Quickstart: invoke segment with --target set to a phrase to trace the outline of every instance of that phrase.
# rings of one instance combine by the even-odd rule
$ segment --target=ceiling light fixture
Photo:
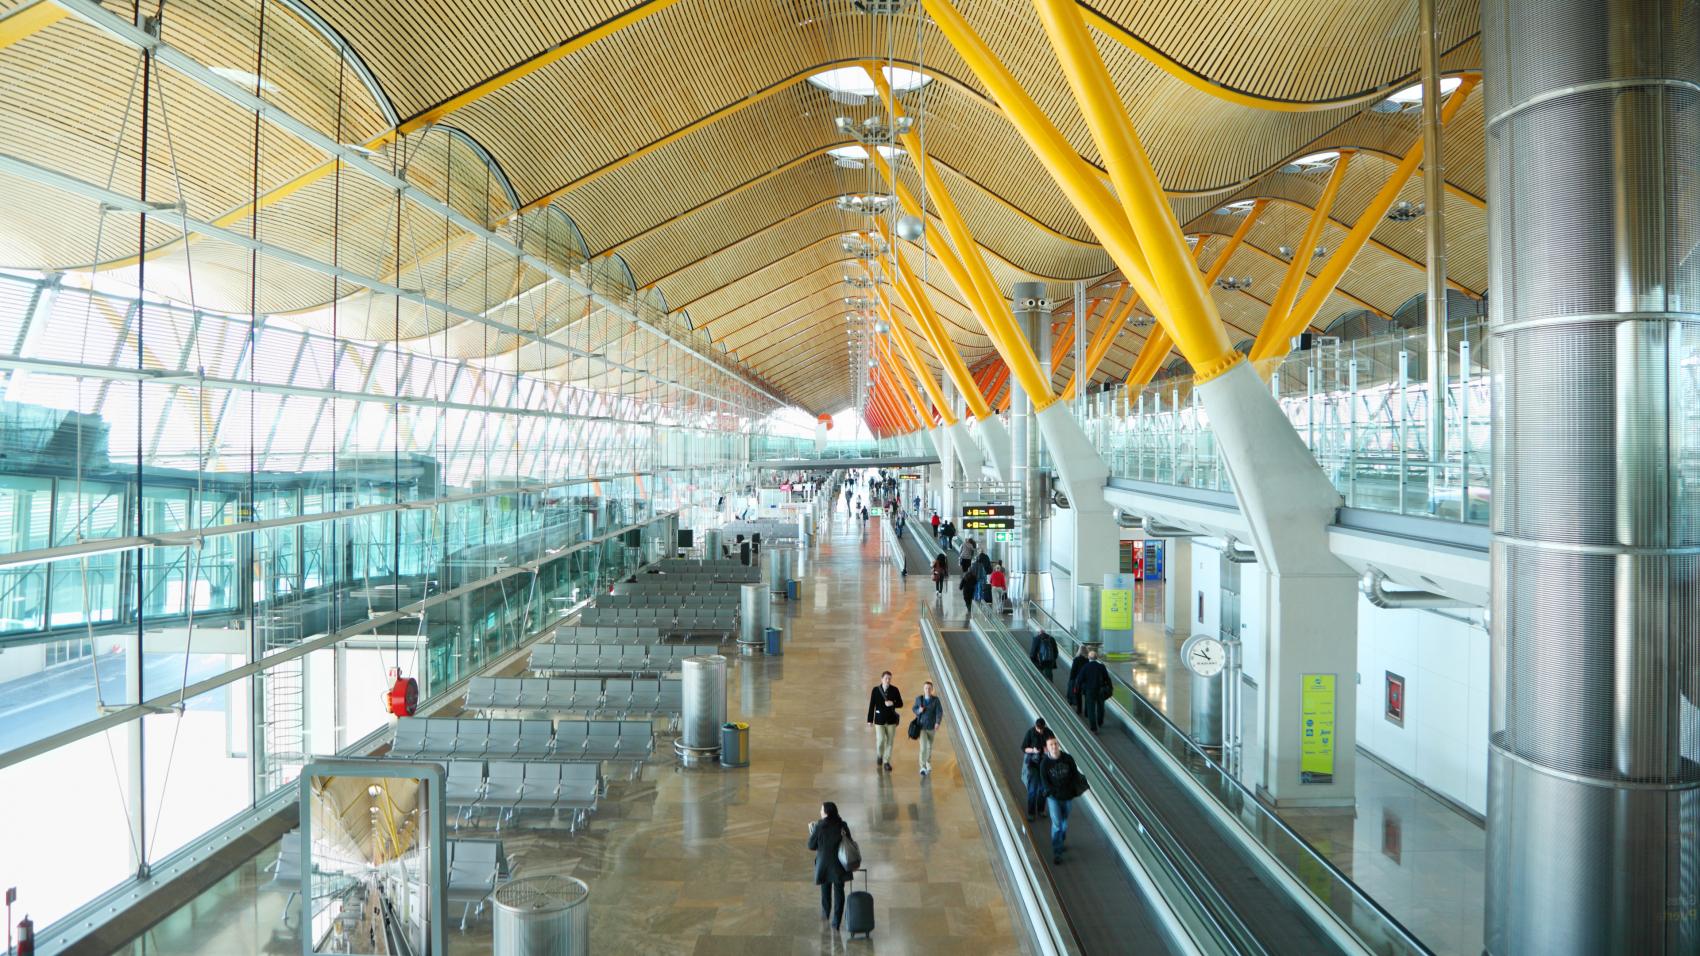
[[[1400,201],[1394,205],[1386,216],[1388,220],[1396,222],[1409,222],[1417,219],[1424,215],[1426,208],[1423,202],[1412,203],[1407,201]]]
[[[1217,210],[1217,215],[1234,215],[1247,212],[1254,206],[1254,200],[1241,200],[1226,205]]]
[[[1222,289],[1228,291],[1240,291],[1249,290],[1254,282],[1250,276],[1230,277],[1219,279],[1217,285]]]

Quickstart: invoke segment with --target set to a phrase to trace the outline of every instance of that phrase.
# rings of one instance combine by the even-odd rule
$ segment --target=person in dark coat
[[[971,567],[964,569],[959,586],[962,593],[965,606],[965,612],[971,621],[972,606],[978,585],[978,579]]]
[[[1079,681],[1087,658],[1084,650],[1081,645],[1077,645],[1077,652],[1071,663],[1066,689],[1066,699],[1078,715],[1082,713],[1082,705],[1079,693]]]
[[[821,919],[830,920],[833,929],[838,930],[841,925],[845,903],[844,883],[852,877],[839,860],[839,848],[843,838],[850,833],[849,827],[841,818],[834,802],[823,802],[820,819],[811,823],[809,827],[808,848],[815,851],[815,883],[821,887]]]
[[[1087,651],[1087,660],[1079,667],[1079,677],[1076,683],[1077,694],[1081,701],[1084,715],[1089,727],[1094,734],[1098,733],[1104,721],[1105,701],[1113,694],[1113,684],[1106,666],[1098,658],[1098,649],[1094,647]]]
[[[876,766],[888,771],[892,769],[891,760],[901,708],[905,706],[900,691],[892,682],[891,672],[884,671],[880,683],[872,689],[866,721],[876,729]]]
[[[1071,801],[1086,791],[1087,783],[1079,772],[1072,757],[1061,750],[1060,741],[1053,737],[1046,742],[1045,753],[1041,758],[1038,771],[1051,821],[1051,839],[1054,865],[1060,865],[1065,847]]]
[[[1057,666],[1060,653],[1054,637],[1041,629],[1034,637],[1030,645],[1029,658],[1041,672],[1048,683],[1052,681],[1052,677]]]
[[[1027,820],[1035,820],[1035,815],[1044,815],[1046,810],[1043,798],[1043,789],[1038,770],[1048,740],[1055,737],[1042,717],[1038,717],[1025,734],[1022,743],[1023,756],[1022,779],[1027,788]]]
[[[945,580],[948,574],[948,565],[942,553],[934,557],[931,572],[936,594],[941,599]]]

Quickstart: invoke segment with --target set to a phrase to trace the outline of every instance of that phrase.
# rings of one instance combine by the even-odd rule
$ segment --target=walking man
[[[1079,684],[1087,658],[1082,645],[1076,644],[1076,656],[1072,660],[1066,686],[1065,696],[1067,701],[1077,714],[1083,714],[1083,709],[1079,689]]]
[[[896,729],[903,702],[899,689],[893,685],[891,671],[884,671],[879,683],[872,689],[867,718],[868,723],[876,730],[876,768],[882,767],[889,772],[892,768],[890,760],[893,749]]]
[[[1027,819],[1032,822],[1037,814],[1043,815],[1046,810],[1043,803],[1043,789],[1039,769],[1048,741],[1054,738],[1043,717],[1038,717],[1026,733],[1022,743],[1023,754],[1022,779],[1027,789]]]
[[[912,710],[920,727],[919,748],[919,771],[922,776],[930,775],[930,762],[936,730],[942,718],[942,706],[939,699],[934,693],[934,684],[930,681],[925,681],[923,687],[923,691],[913,702]]]
[[[1077,685],[1077,692],[1082,703],[1084,716],[1089,727],[1094,734],[1098,734],[1104,721],[1105,702],[1113,694],[1113,685],[1107,667],[1098,658],[1098,648],[1092,647],[1086,651],[1087,661],[1080,667],[1080,678]]]
[[[1072,757],[1062,751],[1060,741],[1051,736],[1046,742],[1045,751],[1040,761],[1039,773],[1051,822],[1051,839],[1054,865],[1060,865],[1065,847],[1071,801],[1089,789],[1086,780],[1079,772]]]

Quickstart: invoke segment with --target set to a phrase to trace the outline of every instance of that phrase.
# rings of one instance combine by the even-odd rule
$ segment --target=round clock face
[[[1226,658],[1225,649],[1221,641],[1212,637],[1200,635],[1188,640],[1182,649],[1183,662],[1188,669],[1198,676],[1209,678],[1218,675],[1224,669]]]

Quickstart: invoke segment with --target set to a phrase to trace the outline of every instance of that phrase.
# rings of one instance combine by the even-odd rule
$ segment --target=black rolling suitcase
[[[850,938],[854,938],[858,934],[871,938],[871,934],[875,926],[874,909],[874,901],[871,893],[863,889],[848,893],[845,902],[845,928]]]

